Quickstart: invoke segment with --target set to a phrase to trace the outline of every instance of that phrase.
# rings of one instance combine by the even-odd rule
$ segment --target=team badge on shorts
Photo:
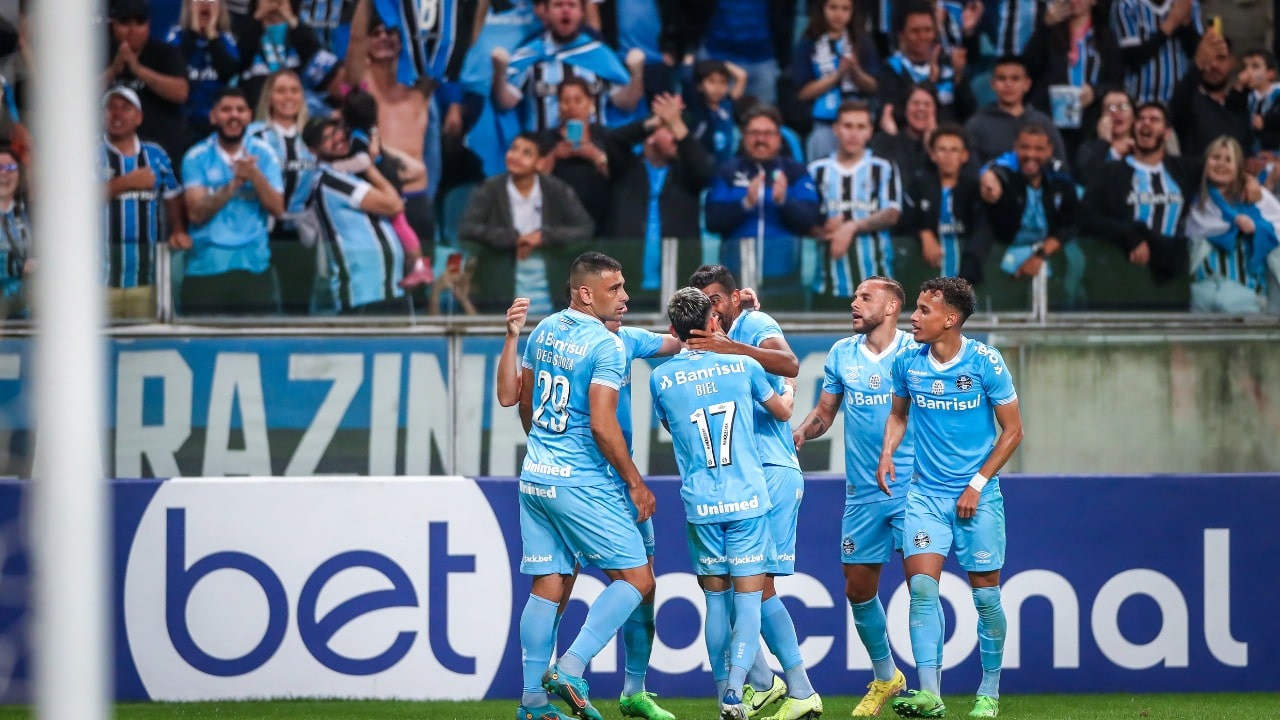
[[[971,390],[973,383],[973,381],[971,377],[967,375],[959,375],[956,379],[956,386],[961,392]]]
[[[881,375],[877,373],[870,376],[868,380],[869,382],[869,387],[873,390],[877,390],[880,388],[882,379]]]
[[[916,548],[921,549],[927,548],[931,543],[931,539],[927,532],[921,530],[916,533],[913,538],[913,543]]]
[[[931,390],[932,394],[936,395],[940,395],[944,394],[945,389],[944,384],[941,380],[936,380],[932,382]]]
[[[844,537],[842,543],[842,553],[847,556],[852,556],[856,550],[856,544],[852,537]]]

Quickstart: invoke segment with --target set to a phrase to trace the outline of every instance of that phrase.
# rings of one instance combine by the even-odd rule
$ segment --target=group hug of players
[[[723,266],[702,266],[668,302],[669,335],[622,326],[628,298],[621,264],[606,255],[591,251],[575,259],[569,276],[569,308],[546,317],[532,330],[519,362],[516,349],[529,307],[518,298],[508,311],[506,341],[499,361],[497,391],[502,406],[517,405],[529,440],[520,476],[521,573],[532,576],[531,592],[520,619],[524,687],[516,720],[565,720],[549,696],[558,696],[578,719],[600,720],[583,675],[589,662],[621,629],[625,651],[625,680],[618,708],[625,717],[674,720],[644,683],[654,636],[653,497],[631,458],[630,365],[634,359],[673,355],[651,373],[653,408],[671,435],[682,484],[689,552],[706,601],[704,634],[722,720],[759,718],[776,703],[771,720],[815,719],[824,709],[806,674],[793,621],[774,588],[774,577],[792,574],[804,480],[795,451],[843,417],[847,483],[839,553],[857,632],[873,663],[874,677],[852,716],[877,716],[888,701],[901,717],[945,717],[940,685],[944,628],[938,585],[945,557],[953,548],[972,585],[983,673],[971,717],[996,717],[1006,624],[998,584],[1005,553],[1004,508],[997,475],[1023,437],[1014,381],[998,350],[961,334],[964,322],[976,310],[973,290],[965,280],[949,276],[923,283],[906,333],[896,327],[907,300],[899,282],[878,276],[861,282],[850,305],[854,334],[831,347],[816,408],[793,430],[790,424],[799,365],[779,326]],[[910,592],[910,638],[920,689],[910,690],[890,651],[885,612],[877,594],[881,565],[901,553]],[[556,634],[580,564],[596,566],[609,578],[569,648],[553,663]],[[758,650],[761,635],[784,669],[785,680],[774,675]]]

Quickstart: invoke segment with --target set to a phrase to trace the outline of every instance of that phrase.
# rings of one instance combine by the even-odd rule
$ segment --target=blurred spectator
[[[1102,165],[1109,161],[1125,159],[1133,149],[1134,104],[1132,100],[1124,90],[1115,89],[1107,92],[1102,98],[1100,110],[1101,114],[1096,124],[1096,137],[1083,142],[1077,153],[1075,166],[1076,176],[1086,183],[1097,177]]]
[[[349,141],[339,120],[316,118],[309,121],[303,133],[305,142],[320,162],[310,206],[318,215],[325,266],[321,274],[325,280],[326,304],[332,304],[346,314],[377,315],[406,314],[411,306],[401,286],[405,258],[390,219],[404,212],[403,202],[394,186],[371,165],[364,171],[367,181],[334,168],[333,163],[350,155]]]
[[[613,51],[593,34],[584,29],[584,0],[535,0],[535,8],[542,7],[545,32],[526,38],[509,57],[504,48],[494,49],[492,100],[499,110],[511,109],[522,103],[521,122],[522,129],[540,133],[559,125],[558,86],[566,77],[580,77],[589,83],[596,102],[595,115],[597,121],[606,126],[614,122],[619,114],[629,116],[640,104],[644,95],[643,67],[645,60],[644,52],[635,47],[627,53],[625,67]]]
[[[366,90],[376,100],[378,133],[382,151],[407,156],[415,164],[422,164],[426,154],[425,142],[430,116],[431,81],[425,80],[412,88],[399,81],[402,47],[401,34],[390,28],[373,12],[371,0],[358,0],[352,25],[351,39],[345,63],[346,83]],[[425,172],[407,178],[400,189],[405,205],[405,215],[420,244],[420,256],[429,265],[434,253],[435,223],[434,210],[428,192],[428,179]]]
[[[1114,0],[1111,9],[1111,27],[1117,39],[1124,65],[1127,91],[1139,103],[1155,100],[1168,103],[1173,96],[1175,85],[1188,71],[1190,55],[1197,47],[1204,32],[1199,0]]]
[[[643,74],[645,98],[650,102],[657,94],[676,92],[677,64],[681,51],[681,28],[676,27],[682,18],[679,6],[681,0],[588,0],[586,7],[586,24],[601,33],[609,44],[625,57],[633,49],[639,49],[644,55]]]
[[[179,24],[169,32],[166,42],[180,51],[184,60],[190,90],[185,106],[186,116],[191,142],[207,136],[213,130],[208,118],[212,101],[218,90],[230,84],[240,71],[240,59],[237,44],[230,32],[229,14],[222,0],[183,0]]]
[[[340,57],[345,56],[345,48],[349,35],[351,18],[354,10],[355,0],[303,0],[294,3],[296,13],[302,22],[315,32],[322,45]]]
[[[272,148],[282,168],[284,215],[272,223],[269,235],[272,247],[271,262],[279,282],[282,308],[287,314],[305,314],[309,312],[316,267],[314,240],[310,237],[305,244],[300,236],[299,222],[306,210],[316,176],[316,157],[302,140],[301,133],[307,122],[307,110],[301,82],[292,70],[284,69],[275,72],[266,79],[256,113],[256,120],[246,131],[251,138],[262,141]]]
[[[1280,252],[1277,248],[1277,231],[1280,227],[1280,204],[1271,192],[1250,182],[1245,171],[1243,149],[1233,137],[1223,135],[1210,142],[1207,148],[1199,196],[1189,209],[1186,234],[1190,240],[1190,265],[1193,275],[1191,290],[1191,311],[1235,314],[1280,313]]]
[[[985,6],[981,0],[936,0],[935,13],[939,30],[939,38],[944,54],[958,48],[964,49],[967,57],[977,59],[981,51],[981,38],[978,32],[978,27],[984,15]]]
[[[714,163],[693,136],[682,117],[682,103],[678,97],[664,93],[653,100],[651,118],[610,131],[608,138],[613,200],[607,222],[608,236],[628,241],[609,253],[620,260],[631,277],[633,302],[652,298],[656,310],[661,280],[662,238],[677,238],[677,274],[690,272],[701,264],[700,195],[715,173]],[[640,143],[643,151],[638,155],[632,149]]]
[[[780,68],[788,66],[792,48],[796,1],[792,0],[709,0],[701,3],[686,3],[686,21],[689,26],[689,38],[699,58],[709,58],[734,63],[746,72],[747,82],[745,93],[767,104],[778,102],[777,90]]]
[[[582,78],[571,76],[561,82],[558,89],[560,125],[543,133],[541,140],[545,153],[539,171],[564,181],[573,191],[591,216],[597,235],[604,233],[609,212],[611,199],[609,183],[610,171],[605,128],[592,120],[593,101],[590,85]]]
[[[982,164],[1012,149],[1014,140],[1022,126],[1034,124],[1045,129],[1051,140],[1055,157],[1064,162],[1067,157],[1062,139],[1052,119],[1024,102],[1031,88],[1031,80],[1022,59],[1016,56],[1005,56],[996,60],[990,82],[996,96],[996,102],[981,109],[965,123],[965,127],[971,140],[971,151],[978,163]]]
[[[1126,254],[1132,264],[1147,266],[1156,282],[1161,283],[1184,277],[1187,270],[1187,243],[1182,233],[1182,218],[1192,190],[1177,158],[1168,156],[1166,144],[1171,131],[1167,112],[1163,105],[1153,102],[1139,106],[1136,116],[1132,154],[1124,160],[1108,162],[1088,178],[1089,184],[1084,199],[1081,225],[1084,231],[1115,245]]]
[[[147,0],[113,0],[111,7],[109,58],[103,80],[106,86],[119,85],[135,90],[143,106],[143,124],[139,130],[142,136],[158,143],[172,157],[180,157],[187,147],[189,139],[182,105],[187,102],[190,92],[186,66],[178,49],[150,37],[150,7]]]
[[[1004,0],[994,0],[997,10],[996,30],[994,40],[994,53],[997,57],[1007,55],[1022,55],[1033,33],[1039,18],[1048,10],[1047,5],[1054,4],[1062,6],[1071,0]]]
[[[216,132],[187,151],[182,168],[186,208],[194,247],[188,253],[180,298],[183,314],[242,314],[273,313],[279,310],[275,273],[271,267],[268,240],[269,218],[284,215],[283,176],[277,156],[265,142],[245,136],[252,117],[243,89],[227,87],[218,93],[210,116]]]
[[[887,115],[893,112],[892,108],[904,102],[906,92],[913,84],[930,83],[935,87],[938,101],[938,120],[951,122],[968,118],[976,104],[965,73],[968,52],[963,48],[956,48],[945,54],[938,39],[934,4],[921,0],[909,0],[897,8],[897,28],[899,48],[882,66],[878,80],[880,93]]]
[[[1250,121],[1247,91],[1237,86],[1238,76],[1229,40],[1213,30],[1204,35],[1195,56],[1195,64],[1177,84],[1169,108],[1182,156],[1193,162],[1189,170],[1192,177],[1200,174],[1199,163],[1209,143],[1220,135],[1230,135],[1242,148],[1251,146],[1253,134]]]
[[[695,65],[692,81],[686,83],[685,97],[694,136],[701,144],[707,154],[715,159],[717,163],[723,163],[732,157],[737,151],[735,136],[737,132],[733,110],[734,102],[741,98],[746,86],[746,74],[742,69],[731,63],[715,60],[702,60]]]
[[[1047,130],[1039,125],[1027,124],[1020,129],[1016,137],[1014,153],[990,164],[980,177],[980,195],[985,204],[985,219],[994,240],[1006,246],[1000,267],[1009,276],[1032,279],[1042,271],[1046,259],[1074,238],[1078,202],[1075,184],[1069,177],[1051,169],[1053,149]]]
[[[100,177],[106,184],[106,239],[103,256],[110,316],[114,318],[155,318],[157,313],[156,279],[157,247],[167,226],[167,243],[174,249],[190,249],[192,241],[187,233],[181,186],[175,175],[170,158],[159,145],[139,140],[136,132],[143,119],[142,104],[136,93],[128,88],[115,87],[104,96],[105,136],[98,149],[97,163]]]
[[[1254,133],[1254,141],[1250,149],[1251,155],[1260,152],[1275,153],[1280,151],[1280,83],[1276,83],[1277,73],[1276,57],[1268,50],[1255,49],[1243,55],[1242,60],[1243,69],[1240,76],[1244,89],[1248,91],[1248,105],[1251,127]]]
[[[507,172],[491,177],[473,191],[459,228],[459,239],[476,247],[477,265],[474,285],[480,292],[475,304],[483,312],[496,312],[508,306],[516,296],[530,298],[530,314],[546,315],[561,303],[571,261],[594,235],[592,221],[571,188],[558,179],[536,172],[541,156],[539,137],[526,131],[515,138],[507,152]]]
[[[929,137],[930,152],[935,172],[921,171],[911,178],[907,199],[908,218],[905,225],[919,237],[923,259],[929,267],[937,269],[940,276],[961,276],[976,285],[983,280],[982,269],[986,248],[977,226],[979,197],[979,186],[976,178],[963,170],[969,159],[966,134],[959,125],[948,124],[938,127]]]
[[[800,161],[781,156],[781,115],[775,107],[761,104],[747,112],[744,119],[742,154],[721,165],[706,197],[705,218],[707,231],[722,236],[721,260],[737,277],[742,277],[741,240],[753,240],[754,268],[758,274],[760,294],[768,293],[771,305],[780,308],[800,308],[804,295],[800,263],[800,238],[821,222],[820,201],[811,178]]]
[[[853,0],[813,0],[810,4],[809,22],[794,54],[791,69],[792,80],[798,89],[798,99],[808,105],[813,125],[807,140],[806,158],[811,161],[826,157],[836,150],[836,141],[832,126],[842,102],[849,99],[868,99],[874,97],[878,88],[876,75],[879,71],[879,61],[871,40],[863,35],[861,22],[854,10]]]
[[[931,85],[913,85],[907,92],[897,115],[887,111],[881,119],[881,132],[874,133],[870,145],[871,151],[877,156],[891,160],[899,170],[900,177],[908,180],[920,172],[932,172],[927,140],[938,124],[936,95]]]
[[[30,226],[23,189],[22,165],[16,153],[9,146],[0,146],[0,320],[26,318],[28,314],[28,294],[25,281],[35,269],[30,238]]]
[[[240,54],[244,68],[241,77],[241,84],[252,107],[257,104],[267,77],[281,69],[291,69],[297,73],[308,93],[325,94],[336,75],[339,58],[323,46],[315,31],[300,21],[289,0],[257,0],[252,18],[247,18],[238,34]]]
[[[1066,145],[1062,157],[1074,159],[1082,142],[1090,136],[1100,114],[1100,94],[1110,89],[1122,87],[1124,76],[1118,46],[1108,24],[1093,23],[1096,0],[1060,0],[1048,4],[1023,56],[1033,87],[1030,102],[1049,115],[1060,130]]]
[[[4,74],[0,74],[0,140],[8,143],[25,162],[30,141],[26,128],[22,124],[22,92],[29,66],[30,44],[26,42],[24,34],[25,17],[19,16],[17,27],[0,18],[0,57],[4,62]]]
[[[820,264],[811,287],[814,292],[811,309],[822,312],[846,309],[859,283],[872,276],[894,277],[894,253],[891,232],[902,214],[902,182],[894,163],[867,153],[867,146],[873,134],[873,114],[867,102],[854,100],[842,103],[836,115],[835,134],[837,145],[835,152],[810,164],[808,169],[822,202],[820,221],[810,233],[822,244]]]

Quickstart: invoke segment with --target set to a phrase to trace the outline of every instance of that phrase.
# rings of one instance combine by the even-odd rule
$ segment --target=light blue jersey
[[[191,225],[189,229],[194,246],[187,253],[186,274],[194,276],[216,275],[236,270],[261,273],[269,269],[270,255],[268,236],[270,216],[259,201],[252,184],[245,182],[220,211],[202,225]],[[187,151],[182,164],[182,178],[186,188],[201,187],[212,193],[231,182],[234,176],[233,157],[220,147],[215,133]],[[239,152],[254,157],[269,185],[278,192],[284,192],[283,173],[277,156],[265,142],[246,135]]]
[[[757,429],[757,443],[763,464],[800,469],[789,423],[778,420],[762,407],[756,406],[755,411],[755,425]],[[766,339],[784,337],[781,328],[771,316],[761,311],[751,311],[740,314],[728,332],[729,339],[759,348]],[[782,378],[769,374],[774,391],[780,393],[784,387]]]
[[[856,335],[838,341],[829,352],[824,369],[823,391],[835,395],[843,395],[843,410],[846,478],[846,504],[860,504],[891,499],[879,490],[876,477],[885,426],[891,406],[893,365],[897,355],[919,349],[909,333],[898,330],[892,343],[877,356],[867,347],[865,335]],[[894,465],[900,477],[909,477],[913,465],[914,423],[909,423],[906,435],[894,455]]]
[[[986,460],[999,435],[994,415],[994,406],[1008,404],[1017,399],[1012,377],[998,350],[970,338],[963,338],[962,348],[954,359],[943,365],[930,356],[930,345],[923,345],[899,355],[893,365],[893,391],[896,396],[910,398],[912,406],[908,425],[915,426],[915,462],[912,492],[934,497],[958,497]],[[992,478],[984,494],[998,490],[997,478]]]
[[[311,205],[318,218],[327,258],[327,279],[332,300],[344,310],[403,297],[404,291],[399,284],[403,277],[404,252],[389,219],[366,211],[360,205],[373,186],[353,175],[335,170],[331,166],[323,165],[315,181]]]
[[[589,391],[591,385],[601,385],[616,390],[621,388],[626,370],[626,350],[621,338],[607,330],[599,319],[568,308],[549,316],[538,324],[526,345],[522,366],[532,371],[532,424],[528,435],[527,452],[521,471],[521,481],[552,486],[583,487],[614,482],[614,472],[597,445],[590,427]]]
[[[754,358],[687,350],[658,367],[649,378],[655,410],[672,435],[688,522],[694,524],[723,523],[764,516],[771,506],[756,438],[755,409],[775,395],[769,376]]]
[[[620,391],[618,406],[618,417],[629,453],[633,452],[633,431],[631,385],[631,364],[634,359],[654,357],[660,350],[663,342],[663,335],[638,328],[622,326],[617,335],[622,340],[626,357],[626,365]]]

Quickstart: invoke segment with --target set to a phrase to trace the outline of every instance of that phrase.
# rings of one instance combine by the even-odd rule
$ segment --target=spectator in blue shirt
[[[168,34],[165,42],[181,51],[185,64],[190,91],[184,107],[191,139],[195,141],[208,135],[213,130],[208,119],[214,97],[218,90],[232,83],[240,69],[240,58],[236,41],[230,32],[230,18],[223,0],[184,0],[179,23]]]
[[[22,167],[16,152],[10,146],[0,146],[0,320],[25,318],[27,314],[25,279],[34,269],[34,261],[31,257],[29,223],[24,200],[21,195]]]
[[[279,304],[275,275],[271,268],[268,235],[270,218],[284,215],[283,177],[279,159],[266,142],[245,135],[253,115],[243,90],[229,87],[219,91],[209,118],[216,132],[187,151],[181,172],[185,185],[185,201],[194,246],[188,255],[181,295],[181,311],[187,314],[253,314],[278,312]]]
[[[780,156],[782,119],[778,109],[767,105],[757,105],[744,114],[742,155],[722,165],[708,192],[705,213],[707,231],[720,235],[723,242],[720,259],[736,276],[758,281],[762,296],[768,295],[771,306],[780,309],[801,309],[803,294],[800,261],[800,238],[820,223],[820,200],[813,182],[804,165],[797,160]],[[745,245],[754,250],[747,259],[741,256],[743,240],[755,241]],[[755,273],[742,274],[749,265]]]

